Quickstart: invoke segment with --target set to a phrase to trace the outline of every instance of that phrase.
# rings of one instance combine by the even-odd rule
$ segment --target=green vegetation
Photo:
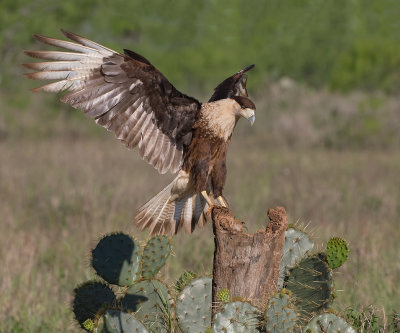
[[[205,0],[194,3],[182,0],[178,1],[100,1],[90,0],[55,1],[3,0],[0,5],[0,55],[2,59],[1,83],[11,90],[20,86],[14,76],[20,76],[21,68],[15,66],[16,60],[25,62],[21,49],[35,46],[30,34],[37,33],[61,37],[58,29],[62,27],[96,40],[120,51],[124,48],[130,48],[146,56],[181,89],[207,92],[229,73],[251,63],[257,64],[257,71],[252,73],[251,88],[267,78],[271,80],[286,76],[313,86],[323,86],[346,91],[356,88],[382,90],[395,93],[400,87],[399,71],[400,57],[400,4],[395,0],[312,0],[298,1],[294,0],[276,1],[255,0],[250,3],[243,0]]]

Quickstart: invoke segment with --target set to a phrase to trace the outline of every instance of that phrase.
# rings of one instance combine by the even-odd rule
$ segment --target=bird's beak
[[[245,109],[243,109],[240,111],[240,115],[245,118],[249,121],[252,126],[255,120],[255,111],[253,109],[247,108]]]

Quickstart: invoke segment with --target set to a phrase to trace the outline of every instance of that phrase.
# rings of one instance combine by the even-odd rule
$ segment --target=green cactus
[[[145,246],[143,251],[142,264],[142,277],[146,279],[153,278],[165,264],[170,252],[171,247],[170,245],[169,238],[165,236],[157,236],[150,239]]]
[[[92,251],[92,265],[98,275],[111,284],[115,284],[121,286],[128,286],[133,284],[139,276],[141,256],[141,249],[135,240],[128,235],[121,233],[115,233],[103,237]]]
[[[176,302],[176,315],[179,326],[183,333],[204,333],[207,327],[211,326],[212,287],[212,279],[208,277],[202,277],[204,278],[199,278],[192,281],[188,284],[178,296]]]
[[[332,277],[331,270],[326,261],[326,257],[322,252],[305,258],[290,270],[287,282],[285,283],[285,287],[293,293],[294,306],[298,309],[300,316],[300,321],[304,323],[312,314],[320,312],[323,309],[328,307],[332,297]]]
[[[230,301],[230,293],[228,289],[224,288],[224,289],[219,290],[216,296],[218,300],[219,301],[225,303],[229,303]]]
[[[150,280],[144,280],[130,287],[126,292],[125,296],[122,298],[121,303],[123,310],[129,312],[135,312],[135,317],[143,322],[143,323],[150,332],[168,332],[170,324],[168,320],[172,320],[170,314],[170,298],[167,287],[162,283],[155,279]]]
[[[303,232],[293,228],[289,228],[285,233],[285,241],[284,246],[282,250],[282,257],[280,265],[280,275],[278,279],[278,289],[281,289],[283,286],[285,278],[289,271],[289,269],[299,262],[300,262],[307,252],[312,250],[314,245],[310,238],[307,234]]]
[[[296,326],[297,319],[297,314],[292,305],[290,300],[290,296],[284,293],[279,293],[278,296],[271,298],[268,303],[268,307],[264,314],[266,322],[266,330],[270,333],[274,333],[293,332]]]
[[[143,333],[148,333],[148,332],[144,325],[131,314],[126,312],[121,311],[117,309],[110,309],[105,311],[98,321],[94,330],[95,333],[128,333],[132,332]]]
[[[95,328],[94,321],[92,319],[88,319],[83,322],[82,327],[86,330],[90,332],[93,332]]]
[[[259,332],[260,326],[260,319],[262,315],[260,311],[249,303],[245,302],[236,301],[236,302],[224,304],[221,311],[215,314],[214,321],[212,328],[212,332],[215,333],[225,332],[228,333],[254,333]]]
[[[115,305],[116,298],[113,292],[109,287],[104,284],[100,282],[94,281],[89,281],[74,289],[74,297],[72,305],[72,309],[74,313],[75,318],[82,328],[90,331],[90,322],[87,320],[94,320],[98,312],[105,306],[109,307]]]
[[[323,313],[313,318],[307,325],[304,329],[305,332],[314,333],[338,333],[336,332],[345,333],[356,333],[356,330],[349,325],[345,320],[332,313]]]
[[[174,287],[177,293],[180,293],[193,279],[197,278],[197,274],[194,273],[190,271],[185,271],[185,272],[181,274],[181,275],[175,284]]]
[[[348,246],[346,241],[345,240],[340,238],[334,237],[329,240],[327,244],[326,253],[327,257],[327,261],[329,265],[332,269],[335,269],[339,267],[347,260],[349,252]]]

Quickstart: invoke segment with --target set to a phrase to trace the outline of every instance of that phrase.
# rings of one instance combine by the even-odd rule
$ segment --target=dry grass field
[[[265,225],[267,208],[284,205],[292,221],[307,224],[320,248],[332,236],[344,237],[350,242],[351,258],[336,275],[337,307],[369,305],[385,308],[386,313],[400,310],[400,227],[400,184],[399,99],[376,94],[355,93],[344,96],[297,87],[293,82],[282,81],[280,85],[270,86],[255,99],[258,108],[255,125],[251,129],[244,121],[238,125],[229,153],[227,186],[225,193],[237,217],[245,222],[250,232]],[[54,116],[46,123],[40,123],[41,114],[50,115],[43,97],[32,99],[28,112],[20,112],[15,106],[9,113],[0,115],[0,154],[1,158],[0,177],[0,309],[0,332],[77,332],[69,307],[73,288],[78,284],[95,276],[89,265],[89,251],[101,235],[116,230],[128,231],[143,240],[147,235],[137,233],[131,221],[136,209],[171,180],[172,175],[161,177],[133,152],[129,152],[109,134],[104,132],[75,111],[57,105],[51,112]],[[211,226],[209,225],[191,235],[180,235],[174,238],[174,254],[161,275],[172,283],[184,269],[201,273],[210,272],[213,249]]]

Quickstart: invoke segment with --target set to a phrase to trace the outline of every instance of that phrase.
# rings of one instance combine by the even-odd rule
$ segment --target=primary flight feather
[[[203,104],[193,98],[181,93],[144,57],[132,51],[126,50],[121,54],[78,35],[62,30],[63,34],[73,42],[37,35],[33,36],[39,41],[68,51],[24,51],[29,56],[46,61],[22,64],[35,72],[25,74],[29,79],[56,80],[32,91],[67,92],[60,101],[82,110],[88,116],[95,119],[96,123],[110,131],[129,148],[137,147],[141,157],[156,168],[162,174],[170,171],[177,174],[176,178],[158,194],[139,209],[134,221],[140,229],[149,228],[150,234],[176,234],[182,229],[190,233],[198,226],[203,226],[206,221],[206,212],[215,203],[226,206],[223,194],[226,177],[226,154],[233,130],[239,118],[244,117],[253,125],[255,114],[255,105],[248,97],[246,86],[246,72],[255,66],[249,66],[231,76],[218,85],[209,101]]]

